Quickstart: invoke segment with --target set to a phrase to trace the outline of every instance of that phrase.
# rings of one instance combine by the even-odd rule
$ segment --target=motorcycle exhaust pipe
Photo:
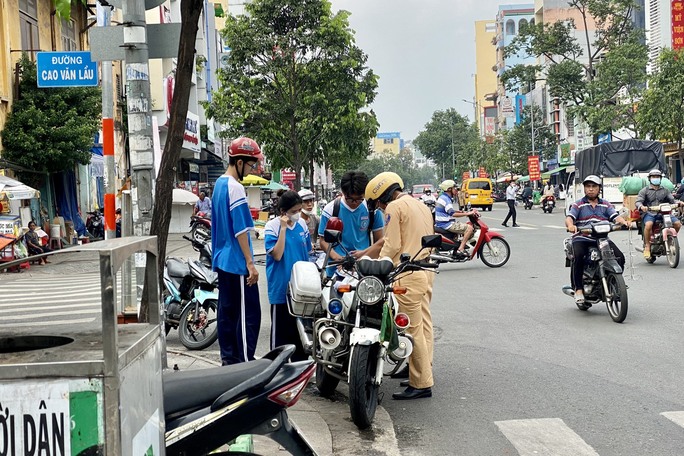
[[[430,259],[435,261],[438,262],[452,262],[453,258],[452,257],[438,254],[430,254]]]
[[[323,326],[319,329],[318,334],[319,341],[322,348],[328,350],[332,350],[338,347],[341,341],[341,337],[340,333],[336,328]]]
[[[296,318],[296,324],[298,333],[303,345],[304,350],[308,353],[312,352],[313,343],[310,338],[309,338],[301,318]]]
[[[566,286],[562,288],[563,293],[571,297],[574,297],[575,294],[574,291],[571,286]]]
[[[413,344],[410,338],[406,336],[399,336],[399,345],[396,349],[391,352],[389,352],[389,356],[392,361],[398,362],[409,357],[413,350]]]

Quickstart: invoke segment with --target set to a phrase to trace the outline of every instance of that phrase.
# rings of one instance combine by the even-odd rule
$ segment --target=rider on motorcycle
[[[193,215],[198,215],[210,219],[211,215],[212,206],[210,198],[206,196],[206,194],[203,190],[199,195],[199,200],[195,204],[193,211]]]
[[[527,201],[532,199],[533,193],[532,189],[529,183],[525,183],[521,196],[524,203],[525,203],[529,202]]]
[[[620,223],[628,227],[629,223],[619,215],[610,202],[599,197],[601,179],[594,175],[589,175],[583,181],[585,196],[572,204],[565,221],[567,230],[572,233],[576,233],[580,229],[601,221],[607,221]],[[571,275],[572,285],[575,290],[575,299],[577,304],[584,304],[583,277],[586,256],[591,246],[596,244],[594,240],[583,236],[572,237],[573,259],[571,266]],[[609,240],[610,245],[620,266],[624,269],[625,257],[613,242]]]
[[[670,191],[660,185],[662,178],[662,173],[659,169],[654,169],[649,172],[648,177],[650,185],[640,190],[635,203],[636,209],[643,213],[643,222],[644,256],[647,260],[651,255],[650,249],[651,245],[650,241],[653,225],[656,220],[662,221],[662,215],[648,211],[648,206],[656,206],[662,203],[669,203],[675,205],[684,205],[684,202],[675,200]],[[672,221],[674,229],[678,232],[681,227],[681,223],[676,217],[672,216]]]
[[[423,194],[420,198],[422,202],[426,204],[431,203],[435,204],[435,198],[430,188],[425,188]]]
[[[466,223],[462,223],[454,220],[454,217],[461,217],[473,215],[477,211],[467,211],[455,210],[453,206],[453,200],[457,195],[457,188],[454,180],[446,180],[439,184],[439,188],[443,191],[437,200],[435,212],[435,223],[437,227],[458,235],[463,235],[461,243],[455,255],[462,257],[468,256],[465,252],[465,247],[468,241],[474,233],[473,227]]]
[[[550,198],[555,198],[555,190],[553,186],[550,181],[546,183],[548,184],[543,188],[543,196],[541,202],[542,206],[544,206],[546,201]]]

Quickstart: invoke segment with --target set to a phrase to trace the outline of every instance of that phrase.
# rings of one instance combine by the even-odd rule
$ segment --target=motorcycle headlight
[[[603,234],[608,233],[612,230],[611,229],[610,225],[606,224],[598,224],[593,227],[595,232],[599,234]]]
[[[672,211],[672,207],[670,205],[666,205],[664,204],[660,206],[660,211],[663,212],[670,212]]]
[[[360,300],[365,304],[375,304],[383,298],[385,292],[385,288],[382,282],[376,277],[369,276],[360,280],[356,288],[356,292]]]

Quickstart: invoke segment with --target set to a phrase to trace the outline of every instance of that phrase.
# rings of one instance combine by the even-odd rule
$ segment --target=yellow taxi
[[[494,200],[493,201],[492,192],[493,186],[492,181],[488,178],[472,178],[464,181],[461,186],[459,194],[459,203],[462,209],[469,203],[471,207],[476,207],[491,211]]]

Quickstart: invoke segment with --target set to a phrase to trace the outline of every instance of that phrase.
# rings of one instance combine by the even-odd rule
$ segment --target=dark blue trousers
[[[253,360],[258,339],[261,321],[261,313],[258,285],[247,286],[246,281],[247,277],[218,270],[219,279],[218,330],[218,335],[222,364],[227,365]]]

